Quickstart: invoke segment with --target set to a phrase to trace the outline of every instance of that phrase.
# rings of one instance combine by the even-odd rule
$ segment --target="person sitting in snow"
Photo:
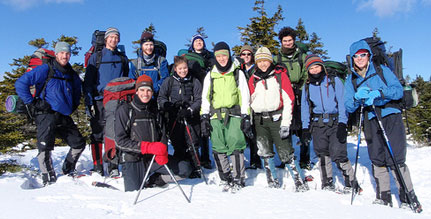
[[[130,191],[139,190],[145,174],[153,155],[155,155],[155,161],[151,167],[150,173],[153,173],[149,179],[148,187],[157,186],[163,186],[171,180],[168,171],[163,167],[166,163],[175,175],[181,178],[187,178],[191,172],[191,168],[190,163],[183,161],[177,161],[174,159],[168,159],[167,142],[164,125],[160,122],[161,116],[157,108],[157,104],[153,97],[153,83],[151,78],[146,75],[141,75],[136,82],[136,92],[131,103],[121,105],[116,112],[114,129],[116,134],[115,138],[120,155],[119,156],[123,174],[125,191]]]

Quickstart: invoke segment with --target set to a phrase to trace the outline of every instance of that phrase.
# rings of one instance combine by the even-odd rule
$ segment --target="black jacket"
[[[116,135],[115,140],[117,144],[117,148],[120,152],[120,163],[129,162],[133,162],[151,158],[151,155],[141,155],[141,141],[156,142],[161,142],[167,145],[167,140],[164,127],[161,122],[160,115],[157,109],[157,105],[153,99],[147,104],[141,102],[138,96],[136,95],[131,103],[121,105],[116,111],[114,128]]]

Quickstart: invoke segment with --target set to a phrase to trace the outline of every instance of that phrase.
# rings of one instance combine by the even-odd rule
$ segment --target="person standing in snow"
[[[76,164],[85,147],[86,143],[70,115],[75,111],[80,103],[81,93],[81,81],[78,75],[72,68],[69,62],[71,54],[70,45],[66,42],[57,42],[55,46],[55,59],[52,63],[44,64],[26,73],[17,80],[15,84],[16,91],[18,95],[28,107],[34,110],[35,123],[37,128],[37,146],[39,152],[37,156],[40,170],[42,173],[42,180],[44,185],[55,183],[57,179],[51,157],[51,152],[54,148],[55,138],[57,134],[71,147],[62,166],[62,170],[65,175],[74,174]],[[34,98],[31,94],[29,87],[35,85],[37,93]],[[49,78],[51,74],[53,78]]]
[[[125,191],[130,191],[139,190],[141,184],[153,155],[155,155],[155,161],[152,166],[150,172],[153,173],[149,179],[149,186],[164,186],[171,179],[167,170],[162,166],[168,164],[173,173],[182,178],[187,178],[191,172],[190,163],[183,161],[178,162],[174,159],[168,159],[167,143],[167,139],[164,126],[161,122],[161,116],[158,110],[157,104],[153,97],[153,83],[151,78],[146,75],[141,75],[136,82],[136,92],[131,103],[121,105],[116,111],[114,128],[115,132],[115,138],[119,152],[120,163],[122,164],[122,169],[124,181]]]
[[[86,70],[83,86],[83,89],[85,97],[86,111],[87,115],[90,119],[91,133],[90,137],[91,143],[91,149],[94,168],[91,170],[98,173],[102,176],[104,176],[102,148],[104,139],[104,131],[106,122],[105,113],[105,109],[103,105],[103,95],[104,89],[108,82],[119,77],[125,77],[129,74],[128,59],[124,54],[119,52],[117,47],[120,40],[120,33],[117,28],[111,27],[105,31],[105,46],[102,50],[91,55],[88,66]],[[108,162],[108,174],[112,177],[119,177],[118,164],[112,162]],[[108,147],[114,146],[105,141],[105,153]]]
[[[395,172],[395,165],[387,148],[387,143],[384,138],[384,134],[380,128],[378,121],[380,119],[390,143],[395,161],[399,168],[406,186],[407,194],[404,189],[400,186],[400,179],[396,178],[396,184],[399,189],[400,207],[405,207],[409,206],[408,195],[412,200],[411,205],[415,207],[416,212],[422,211],[422,207],[419,202],[415,193],[407,164],[405,164],[406,156],[406,135],[401,113],[402,111],[392,102],[402,98],[403,94],[403,88],[393,72],[387,67],[383,65],[375,65],[372,60],[373,54],[371,49],[365,40],[360,40],[350,45],[350,56],[353,64],[351,68],[352,72],[345,81],[345,106],[348,113],[354,113],[362,104],[364,107],[364,133],[368,148],[368,153],[372,163],[372,171],[376,184],[376,199],[373,203],[392,206],[392,199],[390,185],[389,169],[392,170],[393,176],[397,176]],[[380,71],[386,83],[382,79],[377,72]]]
[[[347,131],[346,127],[347,121],[347,115],[344,105],[344,86],[341,80],[335,76],[329,76],[321,58],[316,55],[308,55],[305,60],[305,67],[308,73],[308,79],[302,91],[301,106],[301,115],[303,131],[302,132],[302,139],[309,141],[313,138],[314,151],[319,158],[319,168],[322,182],[321,189],[326,190],[335,191],[332,174],[332,160],[336,163],[338,168],[343,172],[345,187],[343,192],[347,193],[352,191],[357,192],[361,189],[354,177],[354,172],[351,164],[347,156],[347,141],[346,143]]]
[[[198,152],[198,147],[200,132],[200,118],[199,114],[201,102],[202,87],[198,79],[189,74],[187,60],[184,56],[174,56],[174,73],[164,81],[160,90],[157,100],[160,109],[168,114],[167,130],[173,147],[174,147],[174,157],[181,160],[194,161],[195,165],[193,173],[190,177],[193,178],[201,178],[200,173],[197,165],[199,161],[195,160],[194,151],[191,147],[195,146]],[[192,139],[191,142],[184,121],[185,119],[189,125],[190,134]]]
[[[249,80],[249,85],[251,96],[250,105],[253,110],[254,122],[256,129],[256,135],[258,150],[258,154],[263,161],[269,188],[279,188],[280,185],[275,168],[274,161],[274,152],[273,145],[275,144],[280,160],[294,172],[295,184],[297,190],[306,189],[298,178],[300,169],[295,163],[294,148],[288,143],[289,129],[292,120],[293,102],[295,98],[290,81],[288,77],[286,68],[279,65],[274,65],[272,55],[268,48],[262,47],[256,51],[255,60],[257,66],[256,70]]]
[[[230,54],[230,47],[224,42],[218,42],[214,48],[214,52],[216,59],[216,63],[212,68],[205,78],[202,91],[201,122],[201,130],[204,137],[211,136],[212,146],[215,161],[224,191],[231,189],[233,193],[245,186],[244,150],[246,146],[244,134],[252,136],[249,112],[249,91],[245,75],[238,67],[234,65]],[[233,165],[233,174],[232,176],[228,156],[230,157]]]

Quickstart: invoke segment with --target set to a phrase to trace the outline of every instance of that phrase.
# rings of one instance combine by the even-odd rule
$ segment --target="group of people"
[[[310,141],[313,141],[314,150],[319,159],[322,190],[335,190],[332,167],[334,161],[344,177],[345,192],[357,192],[361,190],[347,155],[347,116],[361,108],[364,113],[364,131],[372,166],[372,173],[376,183],[376,203],[392,206],[389,172],[398,165],[408,190],[403,190],[398,177],[396,179],[401,203],[408,206],[408,197],[413,197],[413,201],[420,205],[414,192],[408,167],[405,163],[406,151],[406,138],[400,110],[389,103],[402,97],[403,89],[395,75],[386,66],[379,66],[383,71],[385,81],[378,77],[372,61],[372,51],[364,39],[353,43],[350,48],[352,74],[343,83],[339,78],[329,75],[322,59],[315,55],[305,53],[296,46],[296,31],[288,26],[278,32],[281,48],[275,57],[266,46],[255,50],[249,45],[243,45],[238,58],[232,55],[229,45],[224,42],[215,43],[213,53],[207,50],[204,39],[201,35],[194,35],[187,54],[174,57],[174,63],[171,71],[166,59],[154,51],[154,36],[148,32],[142,33],[137,58],[130,61],[130,67],[122,62],[125,55],[118,52],[117,47],[120,40],[120,34],[117,28],[108,28],[105,33],[105,47],[101,52],[101,61],[94,53],[90,58],[83,84],[69,64],[70,45],[59,41],[55,46],[56,57],[52,64],[45,64],[23,75],[16,83],[16,91],[27,105],[36,109],[38,159],[44,184],[55,183],[56,177],[50,154],[54,146],[55,134],[59,134],[71,147],[62,168],[64,174],[73,174],[77,161],[85,146],[85,141],[69,115],[78,107],[82,88],[92,131],[91,144],[95,172],[104,175],[102,152],[105,121],[105,112],[103,104],[103,92],[107,82],[119,77],[136,78],[135,93],[131,102],[120,105],[115,114],[115,139],[119,163],[109,162],[107,173],[112,177],[119,176],[118,165],[120,163],[126,191],[138,190],[151,161],[156,161],[151,167],[152,174],[146,186],[163,186],[171,180],[164,167],[166,163],[178,178],[200,177],[199,164],[206,168],[212,168],[209,156],[209,138],[211,142],[214,161],[224,190],[238,191],[245,186],[245,147],[250,146],[250,168],[264,168],[269,188],[280,188],[280,183],[274,162],[275,148],[283,167],[291,174],[297,191],[304,191],[308,189],[302,173],[303,169],[310,169]],[[386,143],[379,126],[381,121],[390,141],[396,164],[390,158]],[[300,157],[295,157],[292,143],[292,134],[300,138]],[[174,149],[173,155],[169,155],[167,150],[168,138]],[[39,92],[33,97],[28,89],[33,84]],[[200,157],[193,153],[200,148]],[[187,57],[199,57],[199,61]]]

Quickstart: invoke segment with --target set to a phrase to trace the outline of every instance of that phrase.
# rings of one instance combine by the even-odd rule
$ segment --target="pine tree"
[[[264,6],[265,0],[256,0],[252,11],[258,12],[258,16],[250,18],[251,23],[246,25],[246,27],[237,27],[240,31],[241,37],[241,41],[245,44],[251,45],[257,48],[263,46],[267,47],[274,55],[278,53],[279,42],[275,39],[277,34],[274,30],[275,25],[280,21],[284,19],[282,15],[282,9],[280,5],[277,8],[277,10],[272,17],[268,17],[267,12],[266,14]],[[238,55],[241,48],[238,44],[237,46],[233,47],[233,51]]]
[[[142,33],[145,32],[149,32],[153,34],[154,37],[157,32],[154,25],[152,24],[154,23],[150,23],[150,25],[144,29]],[[134,45],[133,45],[134,53],[136,53],[138,51],[140,43],[140,39],[137,40],[131,42],[133,43],[131,44],[136,44]],[[139,36],[140,38],[140,35]]]
[[[410,128],[411,133],[414,140],[418,142],[428,144],[431,140],[431,81],[425,81],[420,75],[412,83],[416,85],[416,89],[419,97],[419,105],[407,111],[408,115],[408,120]]]
[[[205,30],[204,27],[199,27],[198,29],[197,27],[196,34],[197,34],[201,35],[203,39],[205,39],[209,37],[205,34]],[[185,44],[186,48],[189,48],[191,45],[191,39],[187,39],[187,43]]]

